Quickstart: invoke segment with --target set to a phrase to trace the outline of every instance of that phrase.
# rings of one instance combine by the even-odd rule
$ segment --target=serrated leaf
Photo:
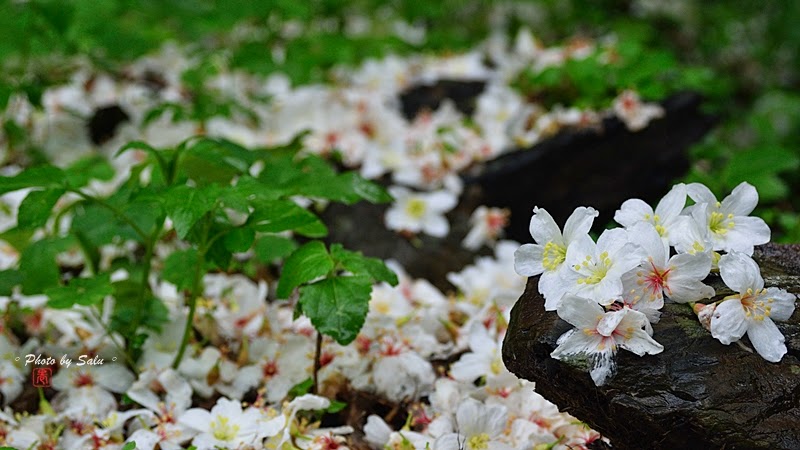
[[[255,254],[259,261],[266,263],[272,263],[289,255],[299,246],[293,239],[276,235],[264,235],[259,237],[255,245]]]
[[[66,180],[70,187],[74,188],[83,187],[94,179],[105,181],[112,179],[115,173],[114,169],[108,161],[106,157],[96,155],[81,159],[70,165],[65,171]]]
[[[345,250],[341,244],[333,244],[331,247],[331,254],[332,258],[343,266],[347,270],[356,275],[362,275],[370,277],[373,281],[377,282],[381,281],[386,282],[395,287],[399,282],[397,276],[392,270],[387,267],[383,261],[377,258],[372,258],[364,256],[361,252],[356,252]]]
[[[322,242],[318,241],[310,241],[293,252],[285,261],[276,293],[279,298],[288,298],[294,288],[302,284],[328,274],[334,267],[334,262],[331,258]]]
[[[0,177],[0,195],[10,192],[30,187],[42,187],[46,188],[53,187],[61,187],[64,181],[64,171],[55,167],[47,165],[34,167],[27,169],[13,177]]]
[[[50,216],[54,206],[64,193],[64,189],[57,188],[55,189],[49,189],[41,191],[31,191],[20,204],[17,219],[18,227],[25,229],[35,229],[44,226]]]
[[[317,331],[331,337],[342,345],[347,345],[355,339],[364,324],[368,309],[372,286],[370,278],[361,276],[339,276],[324,279],[300,288],[300,295],[299,302],[305,315],[310,319]]]
[[[56,255],[61,251],[66,250],[69,241],[65,239],[42,239],[31,244],[21,253],[19,264],[19,271],[23,275],[22,286],[22,293],[26,295],[40,294],[47,288],[59,285],[60,273],[59,268],[55,259]]]
[[[386,189],[375,183],[365,179],[355,172],[349,172],[342,175],[345,180],[347,180],[354,192],[363,199],[373,203],[384,203],[391,202],[393,199]]]
[[[191,229],[204,215],[212,210],[216,202],[216,195],[217,189],[213,187],[197,188],[193,188],[183,185],[170,189],[165,195],[165,206],[167,214],[172,220],[174,228],[180,239],[185,239]]]
[[[189,249],[176,251],[169,255],[164,263],[164,267],[161,274],[163,279],[173,284],[180,290],[186,290],[191,289],[194,285],[197,265],[201,263],[200,256],[196,249],[192,248]]]
[[[69,308],[77,304],[87,306],[101,304],[106,296],[113,294],[113,291],[108,274],[104,274],[89,278],[74,278],[65,286],[50,288],[45,290],[45,293],[49,298],[47,305],[52,308],[61,309]]]
[[[310,237],[320,237],[327,234],[327,228],[316,215],[289,200],[272,200],[258,203],[255,207],[255,211],[250,215],[248,222],[256,231],[274,233],[290,230],[294,230]]]

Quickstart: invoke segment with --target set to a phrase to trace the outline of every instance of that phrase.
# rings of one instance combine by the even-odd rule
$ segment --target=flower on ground
[[[187,411],[180,417],[179,421],[186,426],[200,432],[191,442],[198,450],[222,448],[239,448],[245,446],[255,446],[260,439],[277,434],[284,426],[284,416],[278,416],[265,422],[261,411],[253,407],[243,410],[240,402],[221,397],[210,411],[200,408],[194,408]]]
[[[784,337],[773,321],[777,320],[781,321],[788,320],[794,311],[796,296],[781,289],[773,287],[764,289],[764,282],[757,264],[746,254],[734,251],[721,257],[719,263],[720,273],[726,285],[738,293],[725,298],[717,305],[710,322],[711,335],[726,346],[742,338],[746,333],[756,351],[765,359],[771,362],[779,362],[787,351]]]
[[[455,432],[442,435],[434,442],[433,450],[502,450],[512,448],[498,439],[504,434],[508,416],[507,409],[501,405],[488,406],[472,398],[466,398],[460,404],[456,412],[456,425]]]
[[[495,208],[491,208],[484,206],[479,206],[473,213],[470,219],[471,228],[469,232],[462,242],[463,247],[472,250],[477,250],[482,245],[486,243],[493,245],[502,234],[504,227],[508,224],[508,220],[510,213],[507,209]]]
[[[571,243],[567,251],[565,264],[567,268],[562,275],[562,281],[565,285],[566,293],[589,298],[603,305],[609,305],[622,297],[623,291],[622,275],[636,267],[645,259],[644,252],[639,246],[628,241],[628,236],[624,229],[610,229],[603,232],[596,243],[587,235],[583,235]]]
[[[623,275],[622,279],[626,299],[632,300],[634,304],[641,302],[646,303],[650,308],[659,309],[663,306],[664,294],[674,302],[683,303],[692,302],[713,296],[715,292],[713,288],[702,283],[711,270],[711,257],[708,253],[687,254],[677,254],[670,258],[668,245],[661,239],[655,227],[651,223],[641,222],[628,229],[630,240],[640,245],[647,255],[647,259],[634,269]]]
[[[590,375],[597,386],[603,385],[616,369],[615,357],[618,347],[628,350],[640,356],[647,354],[657,354],[663,351],[663,346],[654,340],[646,331],[647,319],[644,314],[628,308],[607,312],[599,305],[592,300],[567,294],[558,309],[559,317],[576,327],[558,338],[558,347],[551,353],[551,357],[561,360],[578,355],[585,356],[590,364]]]
[[[406,188],[398,186],[392,186],[388,190],[395,199],[395,203],[387,210],[385,217],[386,224],[389,229],[414,233],[423,232],[435,237],[445,237],[449,231],[449,224],[444,214],[452,209],[457,203],[457,197],[449,191],[444,190],[428,193],[415,193]]]
[[[753,254],[754,246],[770,242],[770,229],[763,219],[749,216],[758,203],[758,194],[755,188],[747,182],[741,182],[722,202],[718,202],[715,196],[706,186],[699,183],[692,183],[687,186],[688,195],[699,205],[705,203],[708,207],[702,208],[692,206],[690,211],[695,219],[709,230],[709,235],[715,250],[723,250],[727,252],[736,251],[749,255]]]
[[[617,117],[624,122],[627,128],[631,131],[638,131],[646,127],[652,119],[663,117],[665,111],[659,104],[643,103],[637,92],[630,90],[625,90],[613,101],[613,110]]]
[[[565,223],[563,234],[551,216],[545,209],[536,207],[530,222],[530,233],[536,244],[524,244],[517,249],[514,255],[514,264],[516,272],[520,275],[529,277],[541,274],[538,287],[540,292],[545,298],[545,309],[549,311],[555,310],[565,290],[561,277],[562,271],[566,270],[564,263],[566,258],[568,247],[574,242],[582,238],[587,238],[594,219],[599,213],[592,207],[577,207]]]

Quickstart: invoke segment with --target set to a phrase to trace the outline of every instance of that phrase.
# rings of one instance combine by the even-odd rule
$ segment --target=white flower
[[[471,352],[466,353],[456,362],[452,365],[450,373],[455,380],[471,383],[480,377],[485,377],[487,384],[494,384],[490,382],[504,375],[508,372],[501,358],[502,340],[492,336],[483,324],[475,322],[471,326],[469,334],[469,344]]]
[[[728,297],[716,306],[710,323],[711,335],[726,345],[739,340],[746,333],[756,351],[765,359],[771,362],[778,362],[788,350],[784,344],[785,338],[774,323],[772,319],[781,321],[790,319],[795,307],[795,295],[774,287],[764,289],[764,282],[757,264],[746,254],[734,251],[721,257],[719,263],[720,273],[726,285],[738,293]]]
[[[596,243],[587,235],[583,235],[571,243],[567,251],[565,264],[568,269],[562,272],[563,281],[566,285],[565,289],[567,293],[589,298],[603,305],[608,305],[621,298],[623,292],[622,275],[639,265],[645,259],[643,250],[637,245],[629,242],[627,234],[623,229],[610,229],[603,232]]]
[[[692,215],[710,231],[709,235],[714,246],[713,250],[736,251],[752,255],[754,246],[770,242],[770,229],[762,218],[748,216],[758,204],[758,194],[754,186],[742,181],[722,202],[718,202],[713,193],[705,186],[699,183],[692,183],[687,186],[688,195],[698,204],[707,203],[707,209],[690,207]]]
[[[75,418],[96,417],[104,417],[117,408],[117,401],[111,393],[125,393],[135,379],[133,374],[124,366],[112,363],[95,366],[73,366],[69,368],[62,368],[52,379],[53,388],[60,391],[53,400],[53,406],[56,411],[63,412],[66,416]]]
[[[616,366],[614,357],[619,346],[640,356],[660,353],[664,347],[653,339],[646,330],[647,319],[645,315],[637,311],[626,308],[606,313],[603,308],[589,299],[566,295],[558,309],[558,316],[576,327],[558,338],[558,347],[551,353],[551,357],[561,360],[576,355],[586,355],[591,365],[590,374],[596,385],[601,386],[615,372]]]
[[[665,293],[672,301],[680,303],[694,302],[701,299],[713,297],[715,290],[701,282],[711,271],[711,256],[706,253],[691,254],[687,253],[675,255],[670,258],[668,245],[662,240],[654,226],[646,222],[639,222],[628,230],[631,241],[640,245],[647,255],[647,260],[634,269],[623,275],[622,279],[626,299],[633,300],[634,305],[641,301],[648,304],[651,308],[660,309],[663,305],[663,297]]]
[[[625,201],[615,213],[614,220],[627,229],[639,222],[644,221],[653,224],[661,237],[667,239],[670,245],[674,245],[676,233],[670,233],[679,221],[680,215],[686,203],[687,191],[686,185],[681,183],[674,186],[659,202],[654,210],[646,203],[639,199],[630,199]]]
[[[639,95],[635,91],[625,90],[613,101],[613,110],[617,117],[624,122],[627,128],[632,131],[638,131],[646,127],[651,120],[664,116],[664,110],[659,104],[645,103],[641,102]]]
[[[180,417],[179,422],[186,426],[195,430],[200,433],[192,441],[192,445],[197,447],[197,450],[209,450],[219,448],[238,448],[244,446],[255,446],[259,439],[277,434],[283,427],[285,417],[279,416],[267,421],[258,409],[251,407],[243,411],[241,403],[221,397],[210,411],[200,408],[194,408],[187,411]]]
[[[702,203],[691,206],[692,215],[688,215],[680,216],[674,227],[671,236],[673,238],[671,243],[674,247],[677,253],[687,253],[692,254],[707,253],[718,260],[719,255],[712,251],[714,246],[710,236],[711,232],[706,225],[706,212],[709,206],[707,203]],[[700,221],[696,220],[696,216]]]
[[[457,197],[453,194],[445,190],[428,193],[413,193],[405,187],[393,186],[388,190],[395,199],[395,203],[387,210],[385,217],[387,227],[392,230],[407,231],[414,233],[423,232],[435,237],[444,237],[449,231],[449,224],[444,214],[457,205]]]
[[[442,435],[434,442],[433,450],[499,450],[510,449],[510,446],[499,441],[505,430],[508,414],[506,408],[501,405],[488,406],[472,398],[467,398],[460,403],[456,415],[456,432]]]
[[[398,354],[388,354],[384,357],[378,359],[373,366],[373,380],[376,391],[391,401],[400,402],[410,400],[414,400],[431,392],[436,376],[433,368],[429,361],[423,358],[413,351],[404,351]]]
[[[290,335],[280,342],[271,339],[259,338],[253,341],[248,350],[250,360],[256,364],[244,366],[236,373],[233,384],[237,392],[244,392],[255,387],[265,387],[265,399],[271,403],[278,402],[284,398],[291,388],[309,376],[309,370],[314,364],[306,355],[312,353],[311,341],[304,336]]]
[[[479,206],[473,213],[470,218],[471,229],[462,242],[463,247],[472,250],[476,250],[485,243],[494,244],[497,238],[501,236],[504,228],[508,223],[510,213],[507,209],[495,208],[491,208],[484,206]]]
[[[549,213],[544,209],[535,207],[529,226],[530,233],[536,244],[524,244],[514,253],[514,264],[516,272],[522,276],[533,276],[541,274],[539,282],[539,291],[545,298],[545,309],[549,311],[555,310],[565,291],[565,287],[559,275],[566,269],[564,265],[568,247],[574,242],[583,237],[588,238],[588,233],[594,219],[600,214],[592,207],[578,207],[566,221],[563,234]]]

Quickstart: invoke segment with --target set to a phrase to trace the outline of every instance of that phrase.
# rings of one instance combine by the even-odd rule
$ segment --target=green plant
[[[233,267],[233,254],[253,250],[256,258],[266,265],[288,256],[282,272],[277,295],[287,299],[295,287],[301,286],[297,312],[307,314],[318,331],[344,344],[354,340],[367,314],[372,283],[383,281],[397,284],[397,277],[380,261],[332,244],[329,252],[319,239],[327,235],[327,228],[317,215],[293,202],[292,197],[301,196],[350,204],[359,201],[386,202],[392,199],[384,189],[352,172],[339,173],[317,156],[299,156],[297,141],[283,148],[249,150],[228,141],[194,137],[171,149],[156,149],[143,142],[130,142],[119,153],[137,150],[147,155],[143,162],[132,168],[128,177],[109,196],[94,195],[88,187],[91,180],[110,180],[115,174],[110,165],[99,157],[82,160],[64,170],[48,165],[34,166],[13,177],[0,177],[0,194],[27,188],[33,189],[20,205],[17,226],[0,235],[21,253],[19,268],[0,272],[0,287],[7,296],[17,284],[24,295],[47,294],[50,308],[87,307],[99,318],[106,314],[104,300],[108,295],[115,299],[108,331],[109,336],[121,335],[129,345],[116,341],[133,369],[148,330],[156,330],[167,320],[167,310],[150,288],[155,246],[161,243],[175,248],[164,261],[160,276],[183,292],[190,312],[173,366],[179,366],[189,342],[198,299],[203,293],[203,276],[209,271],[227,271]],[[101,262],[101,247],[132,240],[142,250],[137,260],[114,260],[110,264]],[[78,247],[83,254],[84,271],[80,277],[62,274],[56,259],[58,254]],[[130,276],[112,282],[112,273],[124,268]],[[63,226],[65,216],[71,219],[68,226]],[[261,172],[251,170],[257,162]],[[306,240],[301,247],[295,239]]]

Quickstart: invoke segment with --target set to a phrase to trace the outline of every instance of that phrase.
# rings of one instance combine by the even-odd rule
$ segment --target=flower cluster
[[[652,338],[652,323],[658,322],[665,300],[693,305],[702,322],[715,338],[726,345],[737,341],[747,334],[755,350],[768,361],[778,362],[786,352],[784,338],[772,320],[788,320],[794,310],[795,295],[774,287],[765,289],[758,265],[751,258],[755,246],[769,242],[770,231],[763,219],[749,216],[758,203],[758,194],[754,187],[744,181],[720,202],[706,186],[698,183],[675,185],[654,209],[638,198],[625,201],[613,218],[625,228],[605,229],[595,242],[588,233],[599,212],[589,207],[577,207],[565,224],[563,232],[545,209],[535,208],[529,230],[536,244],[523,244],[515,253],[515,270],[522,276],[539,276],[538,288],[545,301],[544,307],[576,327],[562,336],[551,356],[559,360],[579,355],[589,360],[591,377],[598,386],[604,384],[615,371],[614,355],[620,346],[639,355],[660,353],[664,347]],[[712,270],[718,270],[726,285],[738,293],[711,304],[694,303],[715,296],[714,288],[702,283]],[[687,196],[694,202],[687,207]]]

